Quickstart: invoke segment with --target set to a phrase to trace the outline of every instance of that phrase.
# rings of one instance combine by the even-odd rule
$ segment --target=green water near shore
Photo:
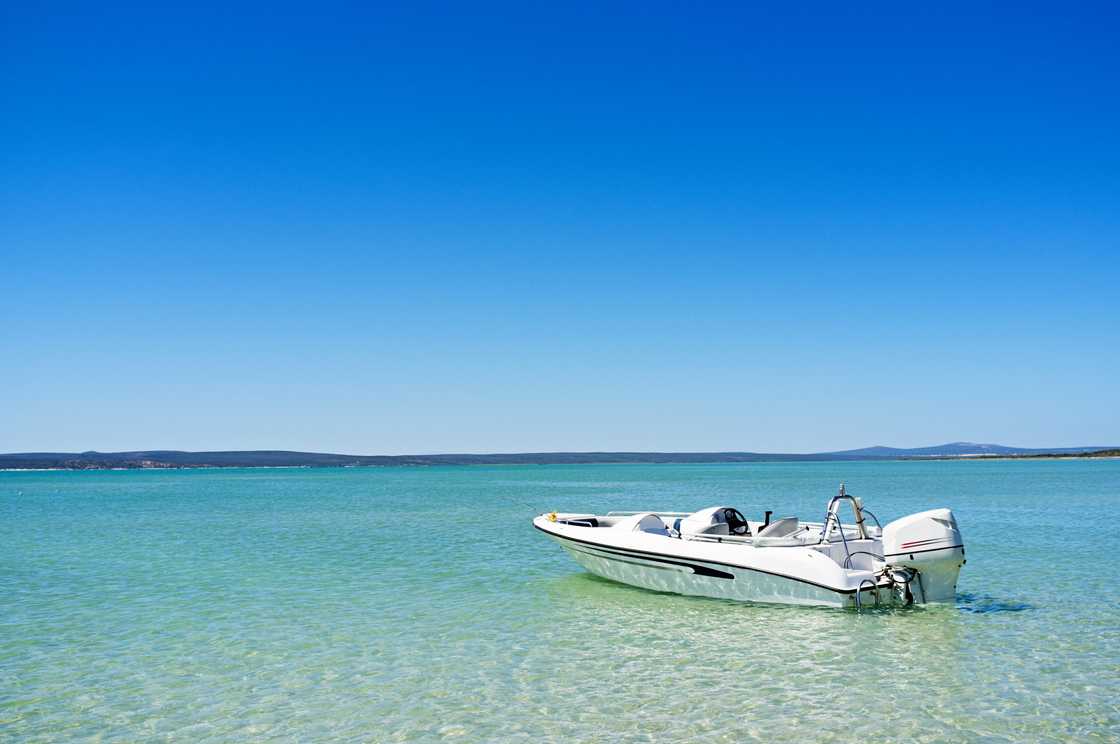
[[[1047,461],[814,463],[272,470],[0,473],[0,740],[351,741],[771,741],[783,738],[816,741],[1114,741],[1120,738],[1120,606],[1114,524],[1120,502],[1120,461]],[[528,524],[536,510],[691,509],[725,502],[756,518],[765,509],[817,518],[841,479],[885,521],[936,505],[954,508],[969,550],[957,605],[866,613],[747,605],[645,592],[591,577]]]

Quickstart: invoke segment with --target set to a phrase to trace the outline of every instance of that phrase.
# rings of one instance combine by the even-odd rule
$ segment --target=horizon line
[[[362,458],[385,457],[393,458],[414,457],[485,456],[566,455],[765,455],[797,455],[801,456],[882,450],[895,450],[899,451],[933,449],[955,446],[974,446],[978,448],[995,448],[1039,451],[1111,449],[1120,445],[1059,445],[1040,447],[1009,445],[992,442],[978,442],[966,440],[956,440],[931,445],[903,446],[877,444],[843,449],[793,452],[734,449],[656,449],[652,450],[622,449],[527,450],[519,451],[465,451],[378,453],[335,452],[326,450],[265,448],[249,449],[191,449],[157,448],[105,450],[92,449],[80,450],[29,450],[0,452],[0,457],[24,455],[111,455],[149,453],[208,454],[227,453],[281,453],[354,457]]]

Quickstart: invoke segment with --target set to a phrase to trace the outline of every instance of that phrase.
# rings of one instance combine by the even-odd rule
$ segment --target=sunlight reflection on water
[[[1110,516],[1120,492],[1120,462],[1017,462],[792,463],[703,466],[599,466],[0,474],[0,738],[37,741],[87,737],[182,740],[579,741],[908,740],[1115,740],[1120,729],[1120,636],[1114,554],[1101,534],[1086,531],[1053,514],[1055,502],[1085,525]],[[748,512],[817,514],[842,478],[884,521],[932,506],[953,507],[969,550],[956,606],[853,611],[744,604],[647,592],[590,576],[530,526],[526,502],[560,510],[687,509],[726,502]]]

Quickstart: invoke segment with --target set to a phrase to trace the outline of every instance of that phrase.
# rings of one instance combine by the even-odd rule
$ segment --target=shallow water
[[[1114,544],[1120,493],[1120,461],[928,462],[95,472],[0,473],[0,739],[371,741],[771,741],[789,737],[814,741],[1116,741],[1120,736],[1120,600]],[[867,612],[748,605],[651,593],[591,577],[528,523],[534,510],[691,509],[727,502],[755,518],[765,509],[819,519],[841,479],[885,521],[936,505],[954,508],[969,550],[956,606]]]

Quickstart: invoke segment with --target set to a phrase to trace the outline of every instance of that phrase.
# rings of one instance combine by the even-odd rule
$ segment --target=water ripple
[[[1057,499],[1092,523],[1111,514],[1120,488],[1120,463],[912,463],[797,463],[706,466],[613,466],[0,474],[0,740],[312,741],[707,742],[776,741],[1115,741],[1120,735],[1120,627],[1116,614],[1120,592],[1110,578],[1117,561],[1105,535],[1068,529],[1046,517]],[[849,611],[751,605],[647,592],[591,577],[528,525],[527,502],[563,510],[657,507],[689,510],[713,503],[739,504],[746,512],[817,513],[842,478],[885,520],[944,503],[958,514],[969,550],[957,606]]]

